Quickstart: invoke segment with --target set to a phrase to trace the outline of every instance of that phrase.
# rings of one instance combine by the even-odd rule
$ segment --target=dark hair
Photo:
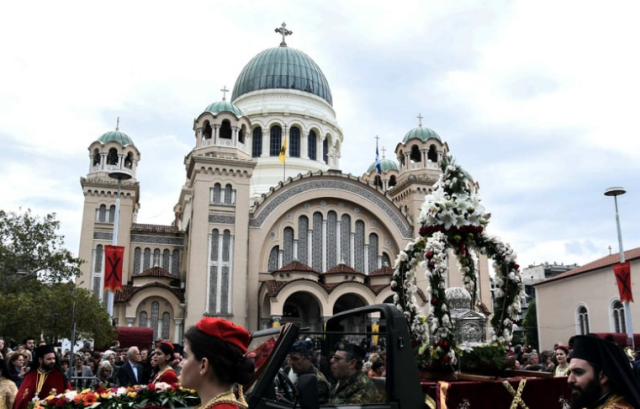
[[[372,364],[371,369],[374,369],[372,370],[376,371],[384,365],[382,361],[377,361]]]
[[[197,327],[193,326],[183,336],[189,343],[191,351],[197,361],[207,358],[212,368],[216,378],[221,382],[227,384],[236,382],[240,384],[246,384],[252,378],[254,371],[254,363],[252,359],[244,357],[242,352],[238,347],[219,338],[211,336],[200,331]]]
[[[11,374],[9,371],[9,369],[5,359],[0,359],[0,376],[11,379]]]
[[[166,357],[166,355],[170,355],[172,360],[173,358],[174,349],[167,343],[163,342],[164,343],[157,343],[156,345],[156,349],[159,349]]]

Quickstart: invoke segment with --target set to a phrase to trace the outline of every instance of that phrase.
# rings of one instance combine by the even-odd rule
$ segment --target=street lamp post
[[[625,194],[626,190],[621,187],[612,187],[607,189],[604,194],[606,196],[613,196],[615,205],[617,231],[619,247],[620,263],[624,263],[625,261],[621,231],[619,214],[617,200],[617,196]],[[623,302],[625,313],[625,323],[627,335],[630,339],[632,348],[635,350],[634,332],[632,323],[630,306],[628,300]]]
[[[114,224],[112,242],[112,246],[117,246],[118,238],[119,217],[120,209],[120,202],[121,184],[122,180],[128,180],[132,178],[131,174],[121,169],[117,169],[109,173],[109,177],[117,180],[117,196],[115,206]],[[114,291],[108,291],[107,310],[113,321],[114,299],[115,295]]]

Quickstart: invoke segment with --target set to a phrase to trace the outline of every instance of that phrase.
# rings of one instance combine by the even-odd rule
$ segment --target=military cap
[[[313,354],[313,345],[312,341],[308,340],[302,340],[294,342],[289,352],[295,353],[299,353],[306,356],[309,356]]]
[[[363,348],[362,349],[359,345],[345,342],[340,342],[335,345],[334,350],[337,351],[344,351],[348,353],[353,356],[356,360],[360,361],[364,360],[366,354]]]

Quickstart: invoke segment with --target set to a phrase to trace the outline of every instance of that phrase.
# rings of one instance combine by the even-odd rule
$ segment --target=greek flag
[[[378,146],[376,146],[376,147],[375,166],[377,170],[378,174],[381,174],[381,165],[379,155]]]

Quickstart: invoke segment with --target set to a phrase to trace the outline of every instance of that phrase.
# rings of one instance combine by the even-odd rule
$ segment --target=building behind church
[[[84,259],[82,282],[106,303],[104,246],[112,243],[117,182],[108,175],[115,171],[127,172],[133,178],[122,182],[118,245],[124,246],[123,290],[115,295],[114,316],[118,325],[152,327],[156,337],[180,342],[184,328],[195,324],[203,315],[224,317],[254,330],[292,321],[319,330],[328,317],[343,310],[376,303],[393,302],[390,280],[396,255],[418,232],[417,219],[422,203],[441,173],[439,164],[450,149],[437,133],[421,124],[399,136],[393,159],[381,158],[379,172],[375,162],[360,177],[340,172],[342,145],[350,142],[339,126],[328,81],[317,64],[303,52],[287,46],[284,35],[280,46],[262,51],[249,61],[237,78],[229,102],[226,97],[205,107],[193,122],[193,149],[184,156],[186,182],[176,190],[175,220],[169,225],[153,225],[136,223],[143,189],[136,177],[137,166],[145,166],[132,138],[118,129],[106,133],[89,145],[89,172],[81,179],[84,201],[79,257]],[[483,255],[479,257],[481,302],[491,310],[488,264]],[[449,286],[463,285],[453,256],[450,262]],[[370,327],[373,322],[353,322],[354,331]],[[419,303],[427,310],[425,294],[421,291]],[[421,279],[418,287],[426,289],[426,281]],[[278,160],[284,148],[285,164]]]

